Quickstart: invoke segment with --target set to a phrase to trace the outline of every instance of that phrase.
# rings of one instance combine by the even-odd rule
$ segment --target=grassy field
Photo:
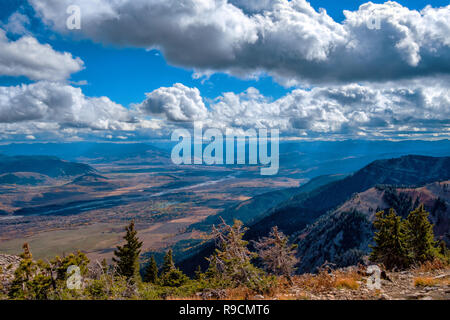
[[[22,246],[25,241],[30,245],[34,258],[50,259],[56,255],[61,255],[80,250],[90,253],[98,252],[109,249],[121,241],[121,233],[119,227],[122,228],[123,226],[112,224],[99,223],[75,228],[70,228],[62,230],[54,230],[38,233],[28,237],[19,238],[0,242],[0,252],[10,254],[18,254],[22,252]]]

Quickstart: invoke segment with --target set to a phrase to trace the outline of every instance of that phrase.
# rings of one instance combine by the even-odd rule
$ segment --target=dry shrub
[[[450,267],[449,266],[448,263],[445,262],[440,259],[436,258],[435,259],[431,261],[427,261],[422,263],[414,269],[416,270],[414,271],[423,272],[429,272],[446,269]]]
[[[417,287],[421,287],[436,286],[441,285],[446,286],[450,285],[450,275],[446,275],[442,277],[427,277],[421,276],[414,278],[414,285]]]
[[[439,282],[435,279],[431,277],[416,277],[414,280],[414,286],[419,287],[425,287],[436,286],[438,283]]]
[[[268,295],[273,296],[277,296],[287,294],[292,287],[295,281],[294,279],[298,277],[299,276],[294,276],[289,280],[285,277],[281,277],[277,278],[277,282],[276,286],[274,286],[268,294]]]
[[[256,294],[254,291],[245,286],[239,286],[239,287],[227,289],[226,292],[226,299],[224,300],[251,300]]]
[[[334,286],[337,288],[342,289],[346,289],[357,290],[360,286],[358,282],[361,278],[361,272],[357,269],[350,269],[352,270],[343,271],[339,271],[335,272],[335,281]]]
[[[193,296],[185,297],[169,296],[164,299],[167,300],[175,300],[173,301],[182,300],[203,300],[200,296],[196,295]]]
[[[294,283],[303,288],[308,289],[314,292],[324,292],[329,291],[335,288],[356,290],[360,287],[358,282],[362,277],[360,273],[357,269],[353,270],[342,271],[342,270],[331,272],[326,269],[321,269],[317,275],[306,274],[298,277],[294,277]]]
[[[356,290],[359,288],[359,284],[355,279],[351,278],[337,278],[335,284],[336,288],[343,289],[347,289]]]
[[[299,286],[308,289],[312,291],[319,292],[328,291],[334,287],[335,280],[333,275],[326,270],[322,269],[317,275],[305,274],[295,278],[295,283]]]

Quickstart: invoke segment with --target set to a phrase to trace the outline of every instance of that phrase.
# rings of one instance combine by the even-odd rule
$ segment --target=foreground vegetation
[[[133,221],[127,226],[123,245],[116,248],[112,266],[103,261],[92,265],[83,252],[77,252],[64,257],[58,257],[46,262],[40,260],[34,261],[29,246],[24,244],[20,264],[14,272],[13,280],[6,288],[0,288],[4,299],[181,299],[185,298],[212,299],[243,299],[267,297],[288,298],[291,291],[296,288],[295,299],[301,298],[298,292],[304,290],[318,294],[328,290],[359,290],[366,273],[365,267],[359,266],[344,270],[332,270],[323,266],[315,276],[309,274],[294,276],[295,268],[299,261],[296,255],[296,246],[289,243],[288,238],[275,226],[268,235],[252,245],[255,251],[250,251],[248,242],[242,239],[247,229],[237,219],[232,226],[223,221],[219,226],[213,227],[212,234],[216,242],[216,249],[214,254],[207,258],[210,267],[204,272],[199,269],[193,279],[185,275],[174,263],[171,249],[166,253],[163,265],[159,268],[153,256],[142,271],[139,264],[142,243],[139,239]],[[445,245],[435,242],[432,227],[428,220],[428,213],[420,205],[404,221],[392,210],[387,214],[382,211],[377,213],[374,225],[377,230],[374,236],[375,244],[372,248],[370,259],[386,270],[423,269],[428,272],[448,269],[449,255]],[[436,279],[428,275],[418,274],[414,281],[414,287],[420,287],[445,284],[446,279]]]

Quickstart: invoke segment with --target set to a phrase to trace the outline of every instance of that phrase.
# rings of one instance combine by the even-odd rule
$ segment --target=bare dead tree
[[[242,239],[247,229],[240,220],[235,220],[233,226],[228,225],[221,217],[222,223],[218,226],[213,226],[212,231],[212,235],[215,240],[217,248],[215,254],[207,259],[221,277],[230,279],[239,283],[245,283],[258,276],[255,268],[251,263],[251,261],[256,255],[247,248],[248,242]]]
[[[264,237],[258,241],[253,243],[264,266],[267,271],[276,275],[282,275],[289,278],[295,272],[295,265],[300,261],[296,256],[296,251],[297,245],[290,245],[288,239],[275,225],[272,229],[268,237]]]

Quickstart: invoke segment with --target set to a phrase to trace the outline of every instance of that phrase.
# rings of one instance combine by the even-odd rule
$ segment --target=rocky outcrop
[[[14,255],[10,255],[0,254],[0,292],[6,293],[9,286],[14,277],[14,272],[19,265],[21,260],[20,257]]]

